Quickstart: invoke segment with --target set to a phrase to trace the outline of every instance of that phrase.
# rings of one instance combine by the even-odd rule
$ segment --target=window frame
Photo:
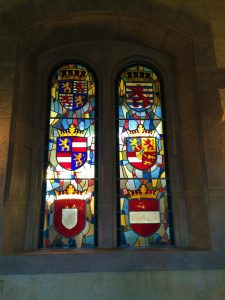
[[[25,92],[18,97],[17,103],[24,97],[28,99],[30,95],[34,95],[34,119],[32,123],[32,159],[27,172],[30,174],[29,189],[28,195],[22,195],[27,198],[28,217],[24,219],[24,215],[17,217],[21,223],[21,232],[25,234],[20,234],[16,245],[9,239],[5,239],[4,248],[5,257],[1,258],[3,273],[31,273],[104,271],[120,271],[161,270],[191,268],[197,268],[204,265],[211,257],[211,266],[220,266],[215,254],[205,251],[209,249],[207,244],[196,243],[196,248],[189,243],[189,231],[186,217],[187,209],[185,200],[187,196],[183,185],[184,177],[181,167],[185,165],[181,160],[182,153],[177,154],[181,141],[179,127],[179,117],[176,91],[180,78],[175,79],[175,73],[174,58],[144,46],[131,47],[132,43],[124,43],[117,45],[112,42],[117,50],[117,57],[113,59],[111,66],[111,74],[108,76],[103,90],[103,77],[102,70],[98,67],[97,60],[91,58],[87,51],[87,43],[80,43],[79,51],[77,51],[77,44],[72,47],[64,48],[59,47],[40,54],[36,53],[27,59],[25,54],[18,67],[22,75],[18,83],[23,86],[25,78],[30,80],[31,85],[24,87]],[[99,104],[108,95],[110,103],[115,103],[115,93],[114,86],[110,83],[115,82],[116,74],[121,66],[135,60],[151,62],[155,70],[159,69],[163,75],[163,79],[168,107],[166,111],[168,121],[168,125],[171,130],[168,134],[169,163],[173,178],[172,188],[173,192],[174,220],[176,230],[175,235],[176,247],[172,249],[137,249],[132,250],[116,248],[116,226],[112,225],[113,234],[109,239],[106,232],[102,232],[99,238],[99,248],[94,250],[68,251],[43,251],[37,250],[37,239],[39,227],[39,221],[35,222],[39,217],[38,213],[41,199],[40,183],[42,179],[42,169],[43,155],[42,151],[44,140],[43,135],[39,135],[45,128],[44,118],[45,110],[39,105],[45,102],[48,96],[47,92],[47,79],[51,68],[69,57],[78,57],[94,68],[99,84]],[[30,101],[25,107],[21,107],[21,112],[15,107],[15,122],[13,126],[14,138],[17,139],[16,122],[24,111],[29,110]],[[108,215],[104,216],[104,220],[100,219],[100,230],[105,228],[106,220],[110,215],[113,224],[116,217],[112,212],[113,203],[109,204]],[[110,116],[115,119],[115,111],[106,105],[105,109],[107,113],[99,124],[99,128],[103,128],[105,120]],[[15,182],[11,181],[12,185],[8,186],[7,195],[9,200],[13,200],[13,193],[16,189]],[[29,77],[31,63],[35,63],[35,70],[38,75],[38,79]],[[17,155],[17,149],[12,147],[10,154],[14,166]],[[115,199],[115,183],[111,183],[110,188],[112,196],[109,200]],[[105,160],[100,160],[100,181],[104,176],[102,169]],[[14,233],[5,226],[4,233],[7,237]],[[15,173],[14,168],[9,168],[8,177]],[[88,44],[100,47],[101,40],[97,44],[95,41]],[[193,55],[192,48],[188,48],[187,55]],[[115,166],[115,159],[109,162]],[[112,176],[114,176],[115,169],[112,169]],[[115,132],[115,126],[110,129]],[[100,145],[103,139],[99,137]],[[8,216],[8,222],[13,221]],[[187,264],[187,259],[193,263]],[[13,258],[10,253],[16,254]],[[43,86],[43,78],[46,80]],[[123,49],[118,50],[118,46]],[[33,89],[29,90],[32,85]]]

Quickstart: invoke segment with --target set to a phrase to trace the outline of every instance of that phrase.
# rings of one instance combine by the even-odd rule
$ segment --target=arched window
[[[47,164],[45,171],[43,189],[42,226],[40,236],[40,248],[88,248],[96,246],[97,237],[96,232],[97,228],[95,215],[96,209],[95,184],[97,171],[95,167],[96,157],[96,113],[95,109],[96,99],[96,81],[93,74],[89,68],[77,63],[71,63],[62,66],[56,69],[50,79],[50,113],[48,117],[48,147],[46,160]]]
[[[171,224],[171,214],[170,203],[168,200],[168,172],[166,167],[165,138],[165,126],[163,115],[161,83],[158,75],[149,67],[141,64],[129,66],[122,70],[118,78],[117,113],[118,135],[117,143],[118,147],[118,165],[117,172],[118,186],[118,238],[118,243],[123,247],[148,247],[158,244],[165,244],[167,245],[172,243]]]
[[[40,248],[89,248],[97,246],[97,220],[96,187],[97,172],[96,159],[96,112],[95,108],[96,88],[96,81],[90,69],[77,63],[71,63],[60,67],[51,75],[50,88],[50,113],[48,119],[48,140],[47,163],[43,188],[42,225],[40,243]],[[157,73],[147,66],[139,64],[127,67],[120,72],[117,84],[117,144],[118,148],[117,181],[118,192],[117,217],[117,245],[123,247],[150,247],[154,245],[172,245],[171,207],[168,198],[168,171],[166,167],[166,150],[165,127],[163,113],[161,82]],[[101,145],[99,151],[111,151],[111,157],[116,152]],[[108,226],[108,236],[113,236],[113,229]],[[102,178],[99,186],[107,184],[106,178]],[[104,202],[110,201],[105,198]]]

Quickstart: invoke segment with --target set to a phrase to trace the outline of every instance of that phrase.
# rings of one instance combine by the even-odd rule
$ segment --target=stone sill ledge
[[[33,252],[29,252],[12,255],[0,256],[0,275],[9,274],[19,274],[70,273],[93,272],[112,272],[153,271],[186,270],[209,269],[225,269],[225,251],[196,250],[192,249],[177,249],[172,248],[163,249],[142,249],[138,250],[118,249],[72,250],[53,250],[49,251],[45,250],[41,250]]]

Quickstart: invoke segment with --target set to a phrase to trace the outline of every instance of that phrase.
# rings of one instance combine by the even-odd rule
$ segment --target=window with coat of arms
[[[118,166],[117,170],[118,190],[118,242],[121,247],[150,247],[154,245],[170,245],[172,240],[171,225],[171,212],[170,203],[168,199],[168,172],[166,167],[165,138],[164,132],[162,99],[161,83],[159,77],[151,68],[141,64],[127,67],[119,74],[117,90],[118,89],[117,99],[118,101],[117,109],[118,139],[117,138],[118,152]]]
[[[98,168],[96,151],[98,143],[96,139],[97,125],[96,110],[96,79],[93,72],[87,67],[81,64],[71,63],[62,66],[55,70],[50,79],[50,112],[48,118],[48,147],[46,159],[47,163],[44,175],[40,238],[40,248],[96,248],[98,244],[97,177]],[[121,71],[117,79],[117,106],[117,131],[115,135],[117,139],[117,147],[114,151],[110,149],[114,157],[117,149],[117,183],[117,224],[116,223],[118,247],[151,247],[155,245],[172,245],[171,211],[168,187],[168,170],[166,164],[166,152],[165,128],[163,113],[161,82],[157,73],[147,66],[139,64],[129,66]],[[99,151],[104,151],[102,146]]]
[[[48,149],[47,166],[44,179],[43,189],[44,198],[41,217],[42,217],[42,226],[40,236],[40,248],[91,248],[97,246],[96,223],[96,188],[97,168],[95,167],[96,161],[96,114],[95,110],[96,100],[96,81],[92,72],[86,67],[80,64],[73,63],[64,65],[56,70],[51,77],[50,90],[50,103]]]

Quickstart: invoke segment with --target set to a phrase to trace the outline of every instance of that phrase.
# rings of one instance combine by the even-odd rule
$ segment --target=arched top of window
[[[159,77],[150,67],[140,64],[128,66],[121,71],[117,79],[117,106],[118,140],[118,164],[117,173],[119,194],[118,205],[118,221],[119,225],[118,240],[119,245],[126,247],[150,247],[154,245],[166,245],[171,244],[171,214],[170,203],[168,200],[168,173],[166,168],[165,137],[165,131],[163,122],[161,98],[161,83]]]
[[[95,75],[92,70],[88,67],[82,64],[74,63],[68,63],[57,68],[53,73],[50,80],[51,94],[51,103],[59,103],[60,106],[51,107],[51,111],[56,114],[60,113],[65,117],[75,116],[78,118],[87,118],[94,117],[95,110],[95,106],[96,82]]]
[[[148,118],[148,120],[154,111],[154,108],[158,107],[157,108],[158,117],[161,118],[161,113],[158,112],[161,111],[161,95],[162,91],[161,86],[162,84],[158,74],[151,68],[143,64],[139,64],[135,65],[131,65],[126,67],[119,73],[118,80],[118,92],[119,100],[126,99],[126,101],[122,101],[123,107],[123,111],[121,111],[122,106],[119,103],[119,118],[123,118],[127,116],[131,118]]]

